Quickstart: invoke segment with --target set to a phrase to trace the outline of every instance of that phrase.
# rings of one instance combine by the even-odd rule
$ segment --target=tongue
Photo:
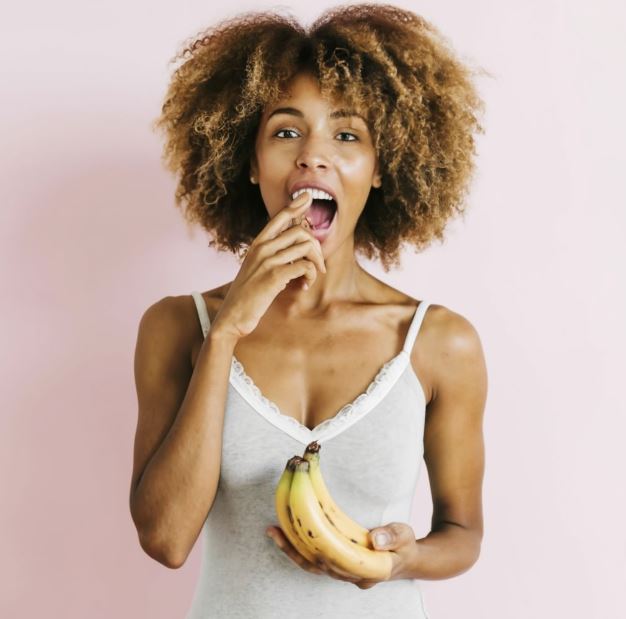
[[[327,227],[332,219],[334,214],[335,210],[327,200],[313,200],[311,207],[308,210],[307,214],[314,228],[321,227]]]

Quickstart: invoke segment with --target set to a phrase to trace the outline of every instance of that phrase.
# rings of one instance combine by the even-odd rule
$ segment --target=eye
[[[345,132],[341,132],[337,135],[348,135],[353,137],[355,139],[345,140],[341,140],[339,141],[349,142],[358,141],[359,139],[355,134],[348,132],[343,131]],[[275,133],[274,136],[279,136],[280,133],[287,132],[296,133],[296,131],[292,129],[282,129]]]
[[[280,133],[287,132],[295,133],[296,132],[292,129],[282,129],[274,134],[274,136],[278,136]]]

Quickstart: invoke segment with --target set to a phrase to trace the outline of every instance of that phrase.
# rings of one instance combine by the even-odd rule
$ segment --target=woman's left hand
[[[404,523],[393,522],[383,526],[369,530],[374,549],[390,551],[392,555],[392,568],[390,577],[386,580],[394,580],[411,578],[411,567],[415,561],[417,549],[415,534],[411,526]],[[317,564],[320,569],[331,577],[340,580],[351,582],[361,589],[369,589],[383,580],[363,579],[342,569],[329,559],[320,559]],[[297,552],[286,538],[280,527],[272,526],[272,537],[277,545],[286,553]],[[375,536],[385,534],[388,538],[387,543],[379,543]]]

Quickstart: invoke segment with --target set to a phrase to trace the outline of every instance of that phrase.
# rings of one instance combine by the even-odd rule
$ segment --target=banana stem
[[[300,471],[308,473],[309,471],[309,462],[305,460],[299,456],[295,456],[290,459],[290,462],[293,461],[293,471]]]
[[[312,454],[316,454],[320,452],[321,446],[317,441],[313,441],[306,447],[305,454],[309,453]]]

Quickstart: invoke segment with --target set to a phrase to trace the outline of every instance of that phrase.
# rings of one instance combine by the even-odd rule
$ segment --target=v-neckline
[[[264,395],[251,377],[247,374],[243,365],[234,354],[232,355],[229,382],[251,406],[258,413],[271,423],[305,445],[314,440],[321,442],[337,435],[370,412],[386,396],[405,370],[410,364],[410,355],[406,350],[421,307],[426,303],[422,300],[416,307],[407,332],[402,350],[381,366],[366,390],[344,405],[332,416],[324,420],[311,429],[292,416],[282,412],[277,404]],[[424,395],[419,378],[415,377],[420,386],[420,393]]]
[[[387,393],[402,373],[397,370],[406,368],[409,357],[402,349],[397,355],[388,361],[379,369],[374,378],[363,392],[339,409],[333,416],[323,420],[314,427],[310,428],[290,415],[282,412],[277,404],[265,396],[251,377],[247,374],[243,365],[233,354],[232,358],[230,382],[257,412],[282,429],[291,426],[298,436],[307,437],[306,444],[323,436],[326,439],[330,438],[327,428],[339,428],[343,421],[355,416],[359,411],[363,416],[365,411],[369,412]],[[376,403],[372,403],[371,396],[375,390],[380,396]],[[368,400],[367,408],[360,405]]]

